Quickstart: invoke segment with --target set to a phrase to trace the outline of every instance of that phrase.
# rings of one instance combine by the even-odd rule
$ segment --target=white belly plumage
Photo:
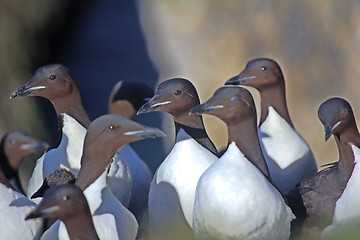
[[[196,239],[272,239],[277,240],[284,239],[288,239],[290,234],[290,223],[294,216],[280,194],[265,177],[258,168],[248,161],[233,142],[222,157],[210,167],[206,171],[201,177],[197,187],[194,208],[194,231]]]

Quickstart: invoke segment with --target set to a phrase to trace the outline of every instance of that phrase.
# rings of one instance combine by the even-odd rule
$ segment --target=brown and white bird
[[[180,78],[175,78],[163,82],[158,86],[152,99],[139,109],[138,114],[142,113],[158,111],[166,112],[172,115],[175,124],[176,136],[176,141],[171,151],[158,168],[156,172],[150,187],[148,209],[149,207],[149,223],[150,233],[154,239],[192,239],[193,208],[195,196],[195,191],[199,178],[207,168],[217,160],[217,150],[206,133],[203,122],[202,117],[198,115],[189,114],[190,109],[200,103],[196,89],[190,81]]]
[[[268,166],[271,178],[276,185],[283,194],[288,194],[302,180],[314,175],[317,171],[317,166],[310,147],[295,129],[290,118],[286,102],[284,77],[280,67],[274,60],[266,58],[257,58],[248,62],[244,70],[237,75],[228,80],[224,85],[241,85],[254,87],[260,92],[261,102],[261,113],[258,134],[263,153]]]
[[[190,113],[203,114],[209,114],[217,117],[224,121],[228,129],[228,147],[225,153],[203,173],[197,185],[194,206],[194,218],[193,227],[195,238],[200,240],[219,239],[271,239],[276,240],[289,239],[290,231],[290,223],[294,216],[291,210],[286,204],[280,192],[272,185],[266,163],[262,153],[257,133],[257,122],[255,104],[249,91],[240,87],[223,87],[218,89],[210,99],[192,109]]]
[[[94,226],[88,203],[81,189],[77,186],[73,184],[63,184],[54,186],[46,191],[43,198],[36,208],[31,213],[26,216],[26,220],[42,217],[43,218],[60,219],[64,224],[70,239],[96,240],[99,239]]]
[[[20,181],[19,174],[19,169],[20,165],[25,158],[30,155],[37,152],[40,153],[45,151],[49,146],[46,142],[34,138],[24,131],[17,130],[8,132],[2,137],[0,145],[0,165],[6,177],[10,182],[13,187],[19,192],[24,193],[24,191]]]
[[[126,144],[146,138],[161,137],[165,134],[156,128],[149,128],[116,114],[108,114],[95,119],[90,125],[87,131],[84,142],[83,153],[81,160],[81,168],[75,184],[83,190],[89,205],[96,231],[100,239],[122,239],[126,240],[135,239],[137,234],[138,226],[137,222],[133,214],[121,204],[111,191],[106,181],[107,172],[113,157],[119,148]],[[42,239],[69,239],[64,224],[57,221],[43,234]]]
[[[48,99],[52,104],[57,114],[59,130],[59,141],[55,148],[49,150],[41,157],[38,160],[29,183],[27,193],[30,198],[39,188],[42,184],[44,179],[56,169],[60,167],[71,171],[76,177],[80,168],[80,161],[82,153],[82,148],[86,131],[91,121],[85,109],[77,82],[70,69],[60,64],[51,64],[39,68],[31,79],[23,86],[16,90],[11,94],[11,98],[22,96],[38,96]],[[131,190],[131,175],[128,164],[120,159],[119,157],[115,156],[108,174],[108,182],[111,189],[117,198],[126,206],[128,206]]]
[[[118,150],[118,154],[120,155],[121,159],[125,159],[128,163],[132,178],[131,195],[128,209],[134,214],[138,221],[141,221],[144,215],[146,215],[148,202],[148,197],[150,185],[153,175],[148,166],[139,156],[134,150],[131,145],[127,144],[122,147]],[[121,80],[113,88],[109,98],[109,113],[118,114],[131,120],[141,106],[144,104],[153,96],[154,90],[146,85],[145,83],[139,81]]]
[[[304,226],[304,234],[317,234],[324,229],[327,225],[331,224],[334,214],[335,207],[339,201],[345,202],[349,199],[348,194],[343,194],[353,173],[355,163],[359,154],[360,141],[360,137],[351,106],[347,101],[341,98],[331,98],[320,105],[318,112],[318,116],[325,129],[325,140],[327,140],[333,135],[337,145],[339,153],[339,161],[333,164],[329,167],[322,170],[314,176],[304,180],[300,184],[300,191],[304,205],[309,216],[305,221]]]

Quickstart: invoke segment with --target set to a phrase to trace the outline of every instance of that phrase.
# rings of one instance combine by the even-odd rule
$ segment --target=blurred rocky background
[[[55,113],[47,101],[32,97],[9,100],[10,93],[29,80],[35,70],[42,65],[59,62],[69,66],[77,77],[86,107],[92,119],[106,113],[108,97],[113,85],[121,79],[139,79],[154,87],[160,82],[173,77],[182,77],[190,79],[198,89],[201,100],[205,101],[230,77],[240,72],[248,60],[258,57],[271,57],[281,65],[285,78],[289,111],[295,127],[310,144],[319,165],[338,160],[338,155],[334,139],[324,142],[324,130],[317,116],[317,109],[322,102],[331,97],[338,96],[346,99],[351,103],[358,120],[360,115],[360,96],[358,92],[360,69],[356,64],[360,62],[360,2],[356,0],[339,1],[335,0],[304,1],[286,0],[223,0],[179,0],[175,1],[161,0],[122,0],[88,0],[61,0],[13,1],[0,0],[0,93],[1,99],[0,136],[9,130],[20,129],[49,142],[57,142]],[[147,116],[138,116],[137,120],[150,125],[162,126],[168,132],[169,138],[135,146],[139,152],[146,146],[146,152],[141,154],[154,170],[172,144],[171,121],[166,114],[154,113]],[[227,141],[224,124],[212,117],[205,117],[207,130],[219,149],[224,148]],[[257,100],[259,94],[250,88]]]
[[[359,88],[360,68],[356,66],[360,61],[360,1],[313,1],[307,0],[303,1],[227,0],[223,1],[211,0],[194,1],[190,0],[173,1],[159,0],[148,1],[142,0],[139,5],[141,19],[148,46],[148,51],[159,72],[160,81],[176,76],[189,78],[197,87],[202,101],[207,100],[217,88],[221,87],[228,78],[237,74],[244,68],[248,60],[258,57],[269,57],[277,61],[282,68],[285,78],[288,107],[294,126],[307,141],[311,147],[319,165],[339,160],[335,140],[325,141],[323,126],[317,117],[317,111],[320,104],[328,98],[336,96],[343,97],[351,103],[356,116],[360,119],[360,101]],[[206,117],[207,130],[219,149],[226,146],[226,131],[224,125],[214,117]],[[249,89],[258,100],[259,95],[254,89]]]

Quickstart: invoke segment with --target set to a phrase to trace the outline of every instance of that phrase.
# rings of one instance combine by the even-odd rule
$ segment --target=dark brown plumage
[[[204,114],[204,113],[216,116],[226,123],[228,130],[228,143],[235,142],[244,155],[248,159],[257,167],[261,170],[266,177],[270,179],[268,168],[262,153],[259,140],[257,134],[257,123],[255,103],[249,91],[240,87],[222,87],[217,90],[212,97],[204,103],[193,108],[192,107],[191,113]]]
[[[17,191],[24,193],[20,180],[18,171],[21,164],[25,157],[37,152],[42,152],[46,150],[49,146],[46,142],[36,139],[32,137],[26,132],[17,130],[18,131],[11,131],[5,134],[1,140],[0,147],[0,165],[7,179],[12,182]]]
[[[77,120],[80,124],[86,128],[88,127],[91,121],[84,107],[78,85],[74,76],[68,68],[60,64],[52,64],[41,67],[37,69],[32,78],[24,85],[13,92],[10,97],[11,98],[22,96],[39,96],[48,99],[54,107],[58,117],[59,123],[60,130],[62,126],[61,114],[65,113]]]
[[[49,189],[45,192],[44,197],[36,209],[27,216],[25,220],[39,217],[55,219],[59,219],[64,222],[69,236],[71,240],[81,239],[82,240],[88,240],[99,239],[94,226],[88,203],[82,191],[78,186],[71,184],[60,184],[62,185],[55,186]]]
[[[226,81],[225,85],[239,85],[250,86],[256,88],[260,92],[261,100],[261,113],[259,126],[264,122],[268,115],[268,110],[271,105],[278,113],[284,119],[292,126],[292,123],[288,111],[286,101],[284,76],[280,67],[274,60],[266,58],[258,58],[252,60],[248,62],[244,70],[237,75],[233,77]]]
[[[309,215],[304,224],[305,233],[318,232],[331,223],[335,208],[336,202],[342,194],[351,175],[354,167],[354,155],[350,143],[360,147],[360,137],[354,117],[352,109],[350,105],[346,100],[339,98],[332,98],[322,103],[318,111],[318,117],[323,124],[325,129],[325,137],[326,141],[333,134],[339,151],[339,161],[335,163],[331,166],[321,171],[314,176],[300,182],[300,191],[303,202]]]
[[[210,139],[207,134],[204,127],[202,116],[198,115],[189,115],[190,109],[199,104],[200,102],[197,92],[193,84],[189,80],[180,78],[174,78],[163,82],[158,86],[152,99],[145,104],[139,109],[138,114],[147,112],[160,111],[166,112],[172,115],[177,131],[181,128],[199,143],[210,151],[216,155],[218,154],[215,146]]]
[[[138,123],[116,114],[106,114],[94,120],[89,127],[84,141],[83,154],[81,160],[81,166],[76,183],[80,188],[84,190],[92,183],[108,168],[112,161],[115,154],[119,148],[126,144],[146,138],[162,137],[166,135],[157,128],[146,127]]]

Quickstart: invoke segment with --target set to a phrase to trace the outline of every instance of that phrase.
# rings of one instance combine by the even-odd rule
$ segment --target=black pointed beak
[[[337,122],[332,126],[330,126],[326,124],[325,127],[325,141],[326,141],[330,138],[332,134],[334,134],[335,129],[337,129],[337,127],[343,122],[339,121]]]
[[[144,113],[153,112],[155,109],[150,105],[152,105],[151,102],[151,98],[150,100],[141,106],[137,112],[137,115]]]
[[[11,94],[10,99],[17,97],[23,96],[27,96],[32,92],[25,86],[27,85],[25,85],[21,87],[16,90]]]
[[[241,72],[240,74],[233,77],[229,79],[225,82],[225,85],[242,85],[251,80],[256,78],[256,76],[248,76],[242,77],[243,74]]]
[[[129,132],[125,132],[124,135],[130,135],[139,137],[144,138],[148,138],[165,137],[166,135],[166,134],[157,128],[146,127],[142,130],[133,131]]]
[[[35,80],[31,79],[31,80],[21,87],[16,90],[11,94],[10,99],[17,97],[26,96],[28,96],[33,92],[40,89],[44,89],[47,87],[43,86],[39,86],[29,87],[29,85],[32,85]]]
[[[47,218],[46,214],[50,214],[56,211],[60,210],[59,206],[55,205],[55,206],[46,207],[46,205],[48,205],[47,201],[43,199],[39,204],[36,209],[29,213],[25,218],[25,220],[42,217]]]
[[[27,220],[41,217],[45,214],[38,208],[36,208],[36,209],[28,214],[25,218],[25,220]]]
[[[152,112],[154,111],[161,106],[166,105],[171,103],[171,101],[167,101],[159,102],[154,103],[154,97],[147,102],[143,105],[141,106],[137,113],[137,115],[144,113]]]
[[[325,141],[326,141],[330,138],[333,133],[332,128],[330,126],[326,125],[325,128]]]
[[[206,103],[202,103],[204,104],[200,104],[194,107],[190,110],[190,113],[195,114],[201,115],[204,114],[212,112],[214,110],[219,109],[224,107],[223,105],[209,106],[206,105]]]
[[[198,105],[197,105],[190,110],[191,115],[192,114],[196,114],[199,115],[203,114],[207,112],[206,110],[206,106],[205,108],[204,104],[200,104]]]
[[[31,197],[31,199],[42,197],[44,196],[45,191],[49,189],[50,187],[47,182],[46,179],[47,178],[45,178],[42,185]]]

